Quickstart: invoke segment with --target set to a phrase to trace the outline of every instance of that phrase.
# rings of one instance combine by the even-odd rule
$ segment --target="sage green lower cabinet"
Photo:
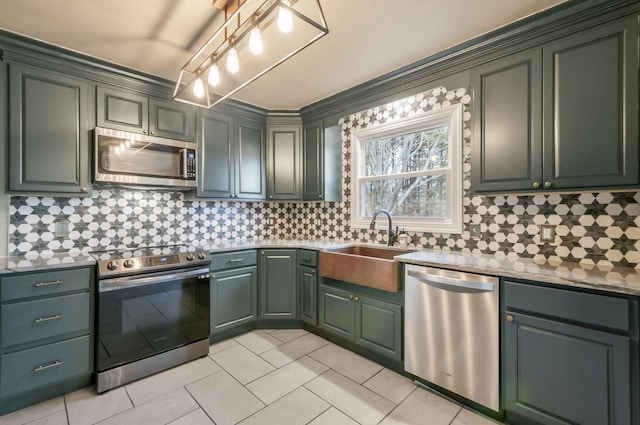
[[[630,320],[635,313],[628,299],[538,286],[507,281],[504,286],[503,343],[504,405],[507,422],[515,424],[554,424],[608,425],[637,423],[633,416],[631,395],[639,377],[632,377],[632,371],[638,369],[631,366],[632,341],[630,335],[637,332],[637,319]],[[629,328],[629,323],[636,323],[636,329]]]
[[[212,335],[255,321],[257,317],[258,277],[256,250],[244,250],[213,254],[211,264],[210,291],[211,319],[210,327]]]
[[[298,266],[299,300],[298,306],[299,312],[299,317],[302,321],[315,326],[317,322],[317,288],[318,276],[316,268],[305,266]]]
[[[91,383],[94,369],[94,340],[93,336],[94,316],[93,270],[89,266],[38,272],[3,274],[0,281],[0,415],[85,387]]]
[[[319,289],[318,324],[319,328],[351,341],[371,351],[396,361],[401,361],[402,355],[402,309],[400,305],[381,300],[358,293],[320,284]]]
[[[296,319],[297,312],[296,308],[297,300],[297,249],[262,249],[260,252],[260,311],[259,315],[261,319]]]
[[[255,321],[257,314],[257,266],[242,268],[212,273],[210,282],[211,310],[211,333],[214,334],[226,329],[243,324]]]
[[[298,253],[298,309],[299,319],[308,324],[315,326],[317,325],[317,302],[318,280],[317,263],[318,265],[318,252],[305,249],[300,249]]]

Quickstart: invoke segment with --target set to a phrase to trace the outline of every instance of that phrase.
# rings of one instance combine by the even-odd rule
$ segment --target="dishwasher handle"
[[[412,270],[408,270],[406,274],[417,279],[424,283],[431,285],[434,283],[441,285],[446,289],[446,287],[450,287],[453,289],[468,289],[480,292],[493,292],[495,289],[495,284],[490,282],[472,281],[428,273],[419,272]]]

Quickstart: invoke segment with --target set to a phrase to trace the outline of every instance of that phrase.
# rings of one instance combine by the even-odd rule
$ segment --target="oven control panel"
[[[149,272],[158,271],[166,269],[176,269],[182,267],[189,267],[197,265],[207,265],[210,261],[210,256],[208,252],[202,251],[194,251],[190,252],[185,252],[169,253],[157,255],[135,256],[121,255],[123,256],[111,255],[108,259],[98,260],[98,277],[116,276]]]

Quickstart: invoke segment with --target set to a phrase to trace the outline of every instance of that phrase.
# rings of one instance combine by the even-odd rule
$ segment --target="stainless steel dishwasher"
[[[410,265],[405,265],[405,338],[404,349],[405,371],[497,412],[499,408],[499,281],[495,277]]]

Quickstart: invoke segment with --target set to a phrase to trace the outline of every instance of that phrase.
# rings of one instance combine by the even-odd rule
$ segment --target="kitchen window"
[[[460,234],[462,230],[462,104],[457,104],[409,118],[354,131],[352,135],[352,188],[351,225],[355,228],[368,228],[374,212],[381,208],[388,210],[393,217],[393,224],[408,231]]]

